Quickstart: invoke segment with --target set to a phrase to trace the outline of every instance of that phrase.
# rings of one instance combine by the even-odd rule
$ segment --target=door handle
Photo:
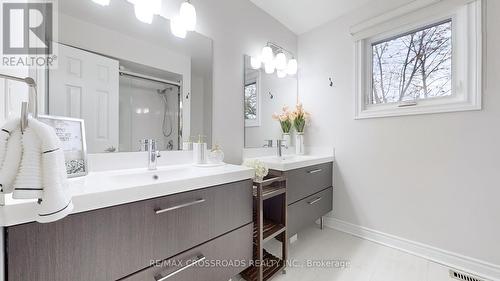
[[[167,276],[161,276],[163,275],[159,274],[154,277],[155,281],[165,281],[170,278],[182,272],[183,271],[188,269],[206,260],[206,257],[202,255],[198,255],[192,262],[177,270],[173,272],[166,275]]]
[[[175,210],[191,206],[195,205],[200,204],[206,201],[205,199],[197,199],[197,200],[190,202],[182,204],[167,208],[163,209],[155,209],[155,213],[158,214],[160,214]]]

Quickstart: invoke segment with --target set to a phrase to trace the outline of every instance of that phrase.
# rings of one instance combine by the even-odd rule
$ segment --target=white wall
[[[308,132],[307,139],[313,145],[335,145],[337,162],[335,183],[334,216],[338,219],[495,264],[500,266],[500,206],[499,202],[500,192],[498,176],[500,169],[500,130],[498,124],[500,117],[500,27],[497,22],[500,15],[500,1],[487,0],[484,72],[483,111],[478,111],[363,120],[354,120],[354,43],[349,34],[349,27],[370,15],[377,15],[382,8],[371,3],[361,9],[303,35],[299,36],[299,55],[300,59],[299,94],[307,110],[313,113],[313,125]],[[327,81],[330,76],[334,78],[337,87],[330,88]]]
[[[296,53],[297,41],[297,36],[273,18],[247,0],[192,0],[197,10],[198,21],[197,32],[209,37],[214,40],[213,93],[213,140],[222,145],[226,157],[225,162],[241,164],[242,150],[244,144],[243,99],[243,54],[258,55],[267,41],[273,41]],[[181,0],[164,1],[164,15],[169,19],[179,8]]]

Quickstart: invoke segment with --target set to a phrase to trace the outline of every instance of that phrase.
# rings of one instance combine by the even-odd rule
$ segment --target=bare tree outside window
[[[372,91],[367,100],[368,104],[383,104],[449,96],[452,94],[451,88],[452,80],[452,20],[443,22],[390,39],[372,44]]]
[[[245,85],[244,107],[244,111],[245,119],[248,120],[256,120],[257,118],[257,104],[258,100],[257,93],[257,87],[256,83],[250,83],[252,84]]]

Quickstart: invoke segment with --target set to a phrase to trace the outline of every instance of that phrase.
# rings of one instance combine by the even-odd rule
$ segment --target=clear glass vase
[[[211,164],[219,164],[223,163],[224,158],[224,154],[220,146],[216,145],[215,145],[208,155],[208,159]]]
[[[283,139],[285,143],[284,144],[288,146],[291,146],[291,138],[290,133],[283,133],[282,137],[282,141]]]
[[[295,146],[295,150],[296,155],[303,155],[305,154],[304,139],[304,133],[298,132],[295,137],[296,137]]]

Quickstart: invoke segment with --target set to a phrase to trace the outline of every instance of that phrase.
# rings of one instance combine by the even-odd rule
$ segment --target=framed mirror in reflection
[[[153,24],[144,24],[136,19],[133,5],[127,1],[113,1],[113,5],[106,7],[95,5],[92,1],[66,0],[59,2],[58,61],[58,68],[45,71],[47,87],[44,96],[45,113],[50,115],[84,119],[86,126],[87,149],[89,153],[133,152],[143,150],[143,139],[155,139],[161,150],[177,150],[182,148],[182,142],[191,136],[204,135],[209,143],[212,138],[212,39],[191,31],[185,39],[176,38],[169,32],[170,21],[162,17],[155,17]]]
[[[244,98],[245,148],[257,148],[269,145],[266,140],[272,140],[283,139],[283,133],[280,125],[278,121],[272,118],[273,114],[281,112],[284,106],[293,107],[297,100],[297,79],[296,75],[288,76],[281,78],[278,77],[276,72],[269,74],[262,68],[254,69],[251,64],[251,56],[244,55]]]

